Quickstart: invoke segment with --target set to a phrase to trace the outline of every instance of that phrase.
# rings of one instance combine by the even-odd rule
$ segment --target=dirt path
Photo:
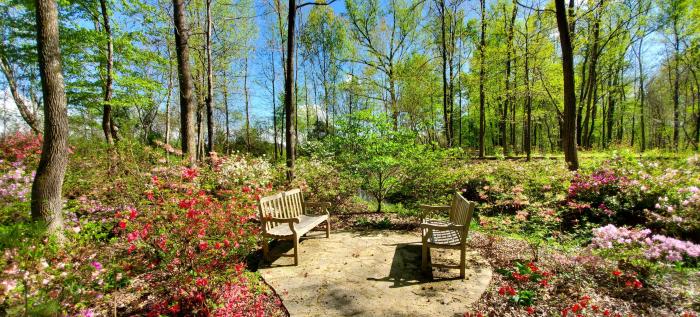
[[[300,265],[295,267],[291,257],[275,257],[282,253],[291,254],[291,243],[278,243],[272,251],[274,261],[269,265],[261,264],[259,272],[279,293],[292,316],[461,316],[470,304],[476,301],[487,288],[492,275],[492,270],[485,260],[473,252],[468,252],[466,280],[458,279],[459,270],[432,269],[432,276],[420,274],[421,246],[418,234],[390,231],[332,232],[330,240],[321,234],[314,232],[300,243]],[[432,262],[457,264],[459,252],[432,250]]]

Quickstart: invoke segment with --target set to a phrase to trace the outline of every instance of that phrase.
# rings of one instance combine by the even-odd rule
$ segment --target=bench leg
[[[269,243],[267,238],[263,237],[262,241],[263,251],[263,258],[264,260],[269,262]]]
[[[326,219],[326,238],[329,238],[330,236],[330,219]]]
[[[429,249],[425,243],[423,243],[422,246],[422,254],[421,271],[425,273],[427,271],[428,265],[428,259]]]
[[[298,248],[299,240],[298,236],[295,235],[293,238],[294,238],[294,265],[297,266],[299,261],[298,260]]]
[[[466,251],[463,247],[460,251],[460,278],[464,279],[465,277],[466,259]]]

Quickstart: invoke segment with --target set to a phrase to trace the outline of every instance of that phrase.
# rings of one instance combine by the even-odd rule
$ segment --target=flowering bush
[[[180,311],[210,314],[222,295],[224,299],[242,295],[242,286],[229,284],[240,279],[245,267],[241,260],[257,246],[259,226],[253,221],[256,217],[256,199],[270,189],[245,183],[244,175],[234,180],[246,185],[235,188],[205,190],[205,180],[215,179],[211,171],[188,168],[177,169],[169,168],[157,168],[151,175],[149,188],[144,195],[146,202],[139,207],[122,210],[115,214],[117,225],[114,231],[121,236],[125,245],[125,260],[122,264],[131,277],[142,274],[162,300],[152,307],[152,314],[175,314]]]
[[[3,160],[0,160],[0,200],[14,200],[16,199],[23,202],[28,200],[35,172],[28,172],[25,165],[22,161],[16,161],[9,164]]]
[[[0,138],[0,160],[4,160],[12,162],[21,161],[38,161],[38,157],[41,153],[42,137],[28,132],[24,133],[20,132],[16,132],[15,134],[6,135]]]
[[[219,185],[229,188],[243,185],[254,186],[268,186],[273,181],[272,167],[270,163],[263,158],[257,158],[239,154],[232,154],[231,156],[220,159],[215,162],[217,174],[217,178]]]
[[[650,229],[631,229],[623,227],[619,228],[611,224],[600,228],[594,229],[593,234],[592,245],[594,248],[612,250],[612,254],[617,253],[627,258],[635,255],[636,251],[640,252],[646,259],[654,261],[679,262],[685,261],[688,266],[696,263],[700,254],[700,245],[689,242],[651,233]],[[621,252],[621,249],[627,250],[629,252]]]

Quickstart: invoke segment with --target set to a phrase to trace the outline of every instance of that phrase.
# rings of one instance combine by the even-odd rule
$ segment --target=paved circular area
[[[433,268],[432,273],[427,275],[420,272],[421,254],[420,235],[411,233],[400,233],[389,231],[364,231],[360,232],[335,232],[328,240],[321,232],[312,232],[300,244],[299,266],[293,266],[293,257],[280,257],[281,254],[293,254],[290,243],[283,241],[274,246],[271,251],[273,262],[269,264],[261,264],[259,271],[269,284],[276,289],[292,316],[461,316],[471,303],[475,302],[487,288],[492,275],[491,267],[477,253],[468,250],[466,280],[459,279],[459,269],[450,270]],[[432,263],[458,264],[460,252],[450,250],[431,250]]]

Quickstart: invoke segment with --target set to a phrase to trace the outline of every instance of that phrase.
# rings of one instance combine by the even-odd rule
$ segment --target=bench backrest
[[[295,218],[300,216],[304,213],[303,204],[303,196],[300,189],[292,189],[292,190],[261,198],[259,204],[260,215],[261,219],[266,217],[279,218]],[[274,226],[274,223],[266,222],[266,231],[270,229]]]
[[[466,199],[459,193],[455,193],[453,200],[451,204],[450,213],[450,222],[455,224],[462,225],[466,225],[468,231],[471,221],[475,207],[475,203],[471,202]]]

